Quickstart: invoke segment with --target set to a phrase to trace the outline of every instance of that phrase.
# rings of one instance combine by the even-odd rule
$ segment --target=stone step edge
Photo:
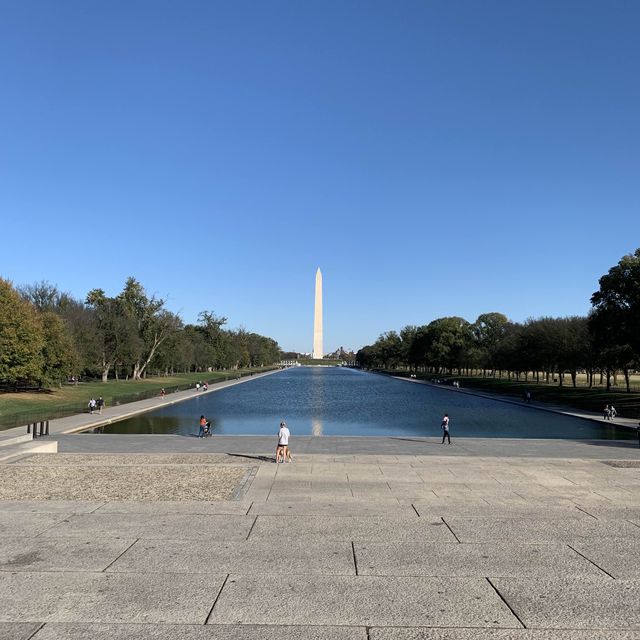
[[[1,450],[0,451],[0,463],[5,463],[16,457],[23,456],[26,454],[43,453],[57,453],[58,449],[58,444],[57,440],[49,440],[45,441],[33,441],[26,443],[16,444]]]

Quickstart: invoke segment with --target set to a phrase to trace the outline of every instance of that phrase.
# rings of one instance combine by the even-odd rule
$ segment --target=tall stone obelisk
[[[322,359],[324,354],[323,353],[323,308],[322,285],[322,274],[320,268],[318,268],[316,273],[315,286],[315,300],[314,323],[313,357],[315,359]]]

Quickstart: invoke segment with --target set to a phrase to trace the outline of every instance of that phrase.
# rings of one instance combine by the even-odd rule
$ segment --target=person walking
[[[614,406],[612,405],[609,406],[610,412],[610,419],[612,420],[616,418],[617,414],[617,412]]]
[[[451,443],[449,429],[449,419],[448,414],[444,414],[444,416],[442,420],[441,427],[443,431],[442,444],[446,443],[444,442],[447,438],[449,446]]]
[[[281,421],[278,433],[278,442],[276,450],[276,463],[279,463],[280,461],[285,462],[287,458],[288,448],[290,433],[285,421]]]
[[[98,400],[97,401],[97,407],[100,415],[101,413],[102,415],[102,411],[105,404],[105,402],[102,396],[99,396]]]
[[[160,395],[161,399],[164,399],[165,395],[165,390],[163,387],[160,391]]]
[[[88,405],[89,410],[90,414],[94,414],[93,413],[96,408],[96,400],[92,397],[89,402]]]
[[[603,419],[608,420],[609,420],[611,416],[610,412],[610,408],[608,404],[606,405],[605,406],[603,412]]]
[[[199,438],[203,438],[207,430],[207,421],[204,415],[201,415],[201,417],[199,423],[199,432],[198,436]]]

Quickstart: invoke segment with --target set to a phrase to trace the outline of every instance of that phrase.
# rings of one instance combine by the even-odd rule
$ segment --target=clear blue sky
[[[0,275],[19,285],[45,279],[82,298],[94,286],[116,295],[130,274],[190,322],[205,308],[229,317],[229,323],[275,337],[284,349],[311,350],[315,267],[322,267],[325,290],[325,348],[358,347],[373,341],[380,332],[448,315],[475,316],[495,309],[520,322],[530,316],[585,314],[599,277],[640,242],[640,3],[631,1],[350,1],[286,2],[119,0],[0,0]]]

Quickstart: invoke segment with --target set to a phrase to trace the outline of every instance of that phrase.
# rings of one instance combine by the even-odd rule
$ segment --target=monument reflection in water
[[[321,367],[296,367],[211,393],[183,402],[106,427],[104,433],[141,433],[195,435],[198,430],[198,419],[202,413],[213,423],[214,434],[255,434],[276,436],[280,420],[285,419],[293,435],[398,436],[440,437],[440,419],[447,412],[451,418],[451,438],[476,437],[602,439],[635,437],[631,433],[614,429],[607,425],[537,410],[524,406],[481,398],[451,389],[411,383],[384,376],[343,368]]]

